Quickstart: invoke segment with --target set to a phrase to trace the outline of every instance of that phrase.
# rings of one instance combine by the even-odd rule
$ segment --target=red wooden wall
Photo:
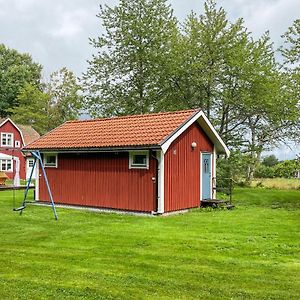
[[[20,133],[10,121],[8,121],[0,127],[0,133],[3,132],[8,133],[13,133],[14,137],[14,142],[16,141],[20,141],[21,148],[9,147],[1,147],[1,142],[0,145],[0,152],[8,155],[12,155],[20,158],[20,178],[22,179],[26,179],[26,160],[21,151],[21,149],[24,145],[23,146],[22,139]],[[6,172],[6,174],[11,180],[14,176],[14,172]],[[15,169],[15,161],[14,163],[14,171]],[[0,134],[0,138],[1,138],[1,134]]]
[[[204,132],[197,123],[194,123],[181,135],[172,143],[165,155],[164,163],[165,173],[164,181],[165,185],[164,191],[165,207],[165,212],[200,206],[200,152],[202,151],[213,152],[213,145]],[[192,142],[197,142],[197,146],[193,151],[191,146]]]
[[[55,203],[58,203],[118,209],[136,211],[143,211],[147,212],[156,211],[156,186],[152,179],[156,174],[156,161],[150,157],[149,170],[143,169],[129,169],[128,165],[129,161],[128,153],[123,152],[117,153],[77,154],[58,154],[58,168],[46,168],[48,178],[52,191]],[[40,200],[49,200],[44,180],[41,177],[40,184]]]

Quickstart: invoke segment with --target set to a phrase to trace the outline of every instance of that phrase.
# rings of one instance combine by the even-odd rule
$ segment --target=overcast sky
[[[44,75],[47,79],[50,73],[65,66],[79,75],[87,68],[86,60],[90,58],[93,50],[88,41],[88,37],[97,37],[101,32],[100,22],[95,16],[99,11],[99,4],[115,5],[118,0],[0,0],[0,42],[21,52],[29,52],[35,61],[43,65],[44,69]],[[292,23],[295,19],[300,18],[300,0],[219,0],[218,5],[223,6],[228,14],[229,18],[233,21],[240,17],[244,18],[246,26],[257,38],[268,29],[276,47],[281,44],[280,37]],[[192,10],[198,13],[202,13],[204,0],[169,0],[179,21],[183,21],[187,14]],[[292,151],[288,149],[280,155],[284,158],[290,156]]]

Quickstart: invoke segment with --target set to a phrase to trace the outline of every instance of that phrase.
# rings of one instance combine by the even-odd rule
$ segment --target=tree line
[[[32,57],[28,54],[22,54],[13,49],[11,49],[0,43],[0,117],[11,117],[17,123],[30,125],[41,134],[43,134],[68,120],[78,118],[83,104],[83,100],[80,91],[80,84],[74,73],[66,68],[62,68],[52,73],[48,81],[42,79],[42,66],[32,60]]]
[[[192,11],[181,24],[175,16],[167,0],[120,0],[117,6],[102,6],[97,16],[104,32],[89,41],[96,52],[88,62],[89,66],[78,81],[71,71],[64,69],[55,73],[48,83],[41,82],[41,66],[32,62],[30,56],[24,55],[22,59],[16,59],[16,67],[9,68],[9,72],[3,72],[10,59],[4,59],[0,64],[2,72],[0,76],[0,112],[2,116],[8,114],[15,118],[26,116],[21,122],[31,123],[42,131],[46,131],[68,119],[77,118],[83,109],[93,117],[122,115],[195,108],[202,108],[233,152],[231,164],[241,160],[247,162],[246,176],[250,181],[261,158],[262,152],[288,140],[299,141],[300,111],[300,19],[296,20],[282,36],[282,47],[275,49],[268,32],[256,39],[246,27],[242,18],[230,22],[224,9],[213,0],[206,0],[202,15]],[[14,77],[13,83],[8,79],[10,73]],[[38,110],[45,113],[36,118]],[[16,85],[15,77],[20,81]],[[0,52],[6,49],[3,45]]]

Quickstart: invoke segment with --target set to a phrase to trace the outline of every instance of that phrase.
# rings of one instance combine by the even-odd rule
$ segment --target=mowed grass
[[[235,190],[234,199],[237,206],[235,210],[204,210],[196,209],[186,214],[166,217],[148,217],[99,213],[58,208],[59,221],[54,221],[51,209],[47,207],[28,206],[22,216],[12,211],[12,192],[0,192],[0,299],[300,299],[300,192],[249,188]]]
[[[251,185],[254,187],[260,186],[261,187],[277,189],[291,189],[300,190],[300,179],[294,178],[258,178],[254,180],[253,181]]]

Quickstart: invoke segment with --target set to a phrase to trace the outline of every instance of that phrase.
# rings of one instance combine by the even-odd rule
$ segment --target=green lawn
[[[59,221],[54,221],[51,208],[31,206],[26,209],[22,216],[11,211],[12,205],[11,192],[0,192],[0,299],[300,299],[300,191],[288,190],[249,189],[236,189],[234,197],[237,208],[231,211],[223,210],[194,210],[186,214],[166,217],[147,217],[111,214],[103,214],[58,208]]]

